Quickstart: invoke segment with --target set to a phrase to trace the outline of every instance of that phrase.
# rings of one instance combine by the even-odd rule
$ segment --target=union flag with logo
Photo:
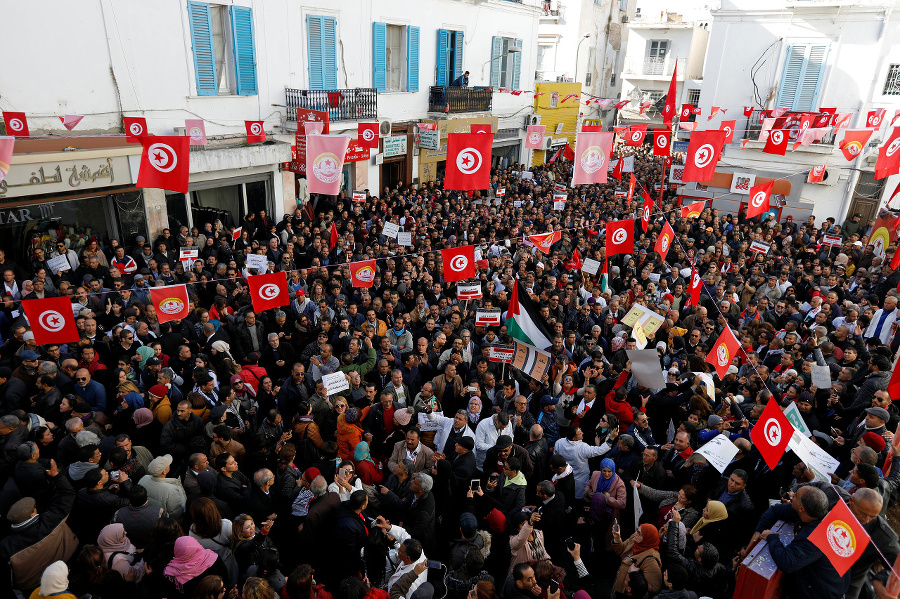
[[[821,165],[812,168],[808,174],[807,183],[818,183],[823,181],[827,165]]]
[[[681,218],[696,218],[700,216],[705,206],[705,201],[695,202],[681,207]]]
[[[150,288],[150,295],[151,301],[155,308],[157,313],[157,317],[160,323],[183,319],[189,315],[190,311],[190,304],[186,285],[175,285]]]
[[[832,509],[809,536],[808,540],[821,550],[842,578],[862,555],[871,540],[868,534],[841,498]]]
[[[572,185],[585,184],[605,184],[607,180],[607,173],[612,151],[614,132],[582,132],[577,135]]]
[[[490,182],[490,171],[492,152],[493,133],[448,133],[445,185],[446,189],[466,191],[488,189]]]
[[[366,288],[372,288],[376,272],[376,262],[374,259],[351,263],[349,265],[351,276],[351,283],[353,287]]]
[[[561,240],[562,235],[562,231],[555,231],[547,233],[529,236],[528,239],[534,244],[537,249],[546,255],[549,255],[551,246],[555,243]]]
[[[682,177],[682,182],[701,182],[711,180],[715,174],[715,170],[724,144],[726,133],[720,130],[709,130],[705,131],[693,131],[690,140]]]
[[[142,188],[158,188],[183,193],[188,193],[189,176],[190,138],[185,136],[155,136],[151,137],[141,137],[142,151],[140,166],[136,186]]]
[[[654,251],[658,253],[661,257],[661,260],[665,261],[668,252],[671,246],[671,244],[675,236],[674,230],[668,221],[666,221],[654,247]]]
[[[306,136],[306,169],[309,192],[330,195],[337,195],[340,191],[340,186],[345,156],[350,140],[350,136],[321,134]]]
[[[694,265],[693,265],[690,282],[688,289],[689,297],[689,301],[687,305],[691,305],[698,306],[702,289],[702,280]]]
[[[67,296],[22,301],[23,310],[34,335],[34,340],[38,345],[66,343],[75,343],[79,341],[80,336],[75,323],[71,301]]]
[[[722,332],[707,356],[706,362],[711,364],[715,369],[720,379],[724,379],[727,373],[728,368],[731,364],[740,346],[739,342],[729,327],[726,327]]]
[[[290,304],[290,299],[287,284],[287,277],[285,271],[268,273],[248,277],[247,281],[249,286],[251,298],[254,310],[258,312]]]
[[[525,148],[532,149],[543,149],[543,142],[546,129],[546,125],[528,125],[526,135]]]

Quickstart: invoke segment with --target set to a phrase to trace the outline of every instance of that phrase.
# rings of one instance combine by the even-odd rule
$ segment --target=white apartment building
[[[732,180],[734,173],[777,179],[776,190],[781,185],[784,205],[777,208],[781,216],[805,219],[812,214],[818,223],[831,215],[840,224],[847,215],[859,212],[867,219],[875,215],[900,178],[895,176],[875,182],[873,174],[878,148],[889,130],[889,122],[900,102],[900,4],[890,0],[723,0],[720,10],[715,10],[700,104],[705,115],[712,105],[728,109],[708,123],[704,115],[700,128],[719,128],[722,120],[737,120],[734,143],[727,147],[716,171],[721,184]],[[851,112],[850,129],[865,128],[868,110],[886,109],[885,117],[860,157],[849,163],[838,147],[844,133],[829,134],[819,142],[789,152],[783,157],[761,152],[764,144],[759,141],[759,111],[777,108],[799,113],[834,107],[839,112]],[[716,187],[691,191],[695,184],[688,184],[684,193],[697,197],[716,197],[713,206],[735,212],[747,200],[746,191],[735,193]],[[807,173],[813,166],[828,165],[823,183],[807,184]],[[742,106],[752,106],[755,113],[748,119],[743,116]],[[741,140],[750,139],[741,151]]]
[[[199,226],[214,218],[240,219],[249,211],[266,210],[275,221],[292,212],[305,196],[304,179],[290,170],[299,108],[328,111],[331,131],[356,137],[358,122],[380,121],[383,141],[377,151],[359,152],[344,166],[344,190],[369,189],[376,194],[385,186],[440,176],[446,136],[437,150],[427,151],[415,145],[415,123],[454,121],[440,130],[460,130],[472,122],[491,122],[495,135],[494,161],[517,161],[533,95],[502,93],[498,90],[533,90],[540,0],[421,0],[414,5],[388,0],[334,0],[327,2],[276,0],[183,0],[149,3],[103,0],[72,8],[61,0],[7,4],[4,10],[5,23],[40,23],[41,44],[32,43],[36,32],[28,27],[8,27],[0,46],[7,59],[0,73],[0,110],[25,112],[31,139],[17,141],[11,169],[0,191],[0,248],[18,257],[50,230],[121,239],[130,244],[138,234],[153,239],[163,228],[180,224]],[[145,117],[151,135],[185,135],[185,119],[204,119],[209,145],[192,147],[189,194],[135,188],[141,147],[125,141],[122,117]],[[263,120],[268,138],[266,144],[246,144],[246,120]],[[69,114],[85,117],[72,131],[65,130],[58,117]],[[467,88],[450,87],[467,70],[470,75]],[[87,169],[96,177],[69,176]]]

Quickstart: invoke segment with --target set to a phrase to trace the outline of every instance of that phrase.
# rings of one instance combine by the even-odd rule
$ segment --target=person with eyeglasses
[[[90,371],[86,368],[79,368],[75,374],[75,384],[73,393],[89,404],[95,412],[99,412],[106,413],[107,407],[107,402],[106,391],[102,384],[92,379]]]

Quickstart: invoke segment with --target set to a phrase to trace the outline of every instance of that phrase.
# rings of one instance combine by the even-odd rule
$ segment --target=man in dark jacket
[[[121,488],[126,495],[130,491],[132,484],[124,472],[118,471],[119,480],[107,489],[107,485],[110,481],[109,473],[104,469],[99,467],[88,471],[83,478],[85,486],[78,491],[72,511],[72,519],[68,522],[80,539],[93,539],[97,537],[104,526],[108,525],[117,510],[128,505],[128,499],[116,495],[113,491],[117,491]]]
[[[333,562],[338,569],[338,579],[343,579],[349,576],[353,576],[360,572],[364,571],[364,565],[360,558],[361,551],[365,546],[368,538],[369,526],[362,512],[367,508],[368,498],[365,491],[359,490],[352,493],[350,499],[342,503],[338,509],[337,518],[334,529],[335,549]]]
[[[496,445],[486,451],[483,469],[485,475],[495,472],[502,472],[506,461],[511,457],[516,458],[521,465],[522,472],[526,478],[530,478],[533,472],[533,465],[529,454],[523,447],[514,444],[511,437],[507,435],[500,435],[497,440]]]
[[[552,481],[545,480],[538,483],[536,489],[536,495],[541,517],[534,527],[543,531],[546,549],[555,563],[560,563],[566,554],[564,539],[569,536],[572,529],[570,525],[573,519],[569,517],[568,508],[561,493],[557,493]]]
[[[433,481],[429,474],[422,472],[413,475],[410,487],[411,493],[404,503],[406,514],[403,519],[403,525],[411,537],[421,541],[426,549],[433,547],[435,532],[435,499],[431,492]]]
[[[171,418],[163,427],[160,438],[160,445],[163,452],[173,455],[173,470],[176,471],[189,454],[195,439],[203,441],[203,424],[201,419],[191,411],[191,404],[187,401],[183,401],[177,404],[175,417]]]
[[[750,533],[755,509],[746,489],[749,477],[746,471],[738,469],[732,472],[728,479],[721,479],[713,488],[708,498],[723,502],[729,515],[724,526],[729,532],[728,537],[738,542]],[[720,547],[719,550],[725,554],[731,547]]]
[[[869,535],[871,540],[862,554],[850,569],[851,583],[845,599],[856,599],[861,596],[875,596],[872,585],[868,580],[868,574],[874,563],[881,562],[884,568],[875,578],[875,586],[886,584],[890,569],[900,552],[898,536],[892,529],[883,516],[879,515],[882,510],[883,499],[875,489],[860,488],[849,498],[848,507]],[[868,587],[868,593],[862,594],[863,587]],[[888,561],[882,560],[881,555]]]
[[[216,486],[216,495],[221,499],[227,502],[233,513],[239,513],[245,510],[250,492],[251,483],[247,476],[238,470],[238,464],[234,457],[227,453],[220,453],[216,458],[215,462],[218,475]]]
[[[678,549],[679,526],[672,525],[668,527],[664,546],[660,548],[668,559],[668,563],[681,565],[688,573],[691,589],[696,591],[698,595],[710,597],[714,599],[723,599],[727,596],[728,584],[728,573],[726,567],[720,563],[720,557],[718,549],[710,543],[703,543],[696,548],[693,559],[684,556]]]
[[[451,465],[451,487],[456,495],[460,497],[464,496],[473,478],[476,478],[476,460],[474,452],[474,439],[471,437],[463,436],[458,439],[455,444],[455,455],[452,460]]]
[[[265,329],[262,323],[257,322],[256,315],[252,310],[245,312],[244,321],[235,328],[234,339],[231,350],[235,351],[235,357],[241,360],[245,359],[248,355],[254,352],[261,352],[268,347],[266,336]]]
[[[276,515],[276,502],[275,493],[271,489],[275,481],[275,477],[271,470],[263,468],[257,471],[253,477],[253,483],[247,503],[247,513],[254,518],[254,522],[263,522],[272,518]]]

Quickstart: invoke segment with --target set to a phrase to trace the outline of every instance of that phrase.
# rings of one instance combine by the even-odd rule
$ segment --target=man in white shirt
[[[513,427],[507,412],[501,412],[479,422],[476,428],[475,437],[476,468],[481,472],[487,450],[491,449],[496,443],[498,438],[503,434],[513,438]]]

